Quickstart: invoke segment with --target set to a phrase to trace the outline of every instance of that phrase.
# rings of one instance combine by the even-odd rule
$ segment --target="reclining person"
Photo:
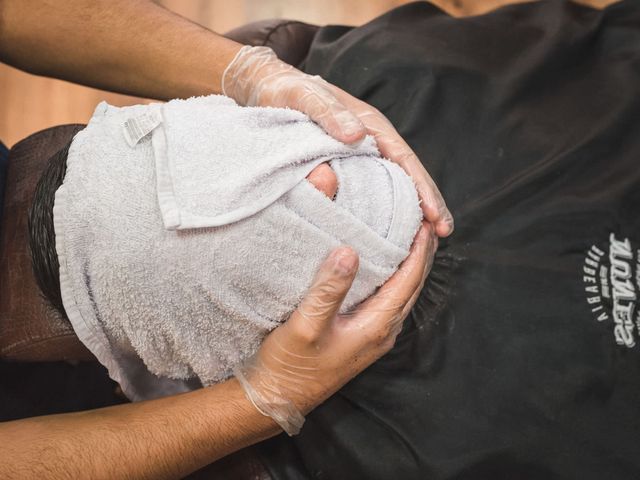
[[[39,184],[30,215],[31,249],[36,278],[51,303],[69,319],[80,339],[101,362],[131,400],[143,400],[181,392],[223,381],[234,372],[260,411],[274,411],[278,402],[285,402],[292,413],[275,412],[271,415],[290,435],[298,432],[303,418],[290,406],[283,379],[271,379],[252,358],[266,334],[291,315],[309,288],[322,260],[337,246],[347,243],[359,253],[360,269],[340,311],[346,315],[387,280],[405,258],[423,218],[414,184],[400,166],[381,158],[371,137],[356,148],[333,140],[303,114],[289,110],[240,107],[223,96],[171,101],[167,104],[118,108],[100,103],[87,127],[76,135],[70,145],[54,157]],[[290,370],[308,368],[303,361],[291,359]],[[285,380],[295,385],[295,378]]]
[[[0,32],[0,61],[30,72],[149,98],[166,99],[224,92],[243,105],[288,107],[305,112],[336,139],[349,143],[361,140],[367,131],[375,135],[378,146],[390,160],[398,162],[413,177],[420,194],[424,214],[428,222],[418,235],[410,256],[381,290],[390,299],[378,295],[367,303],[378,307],[377,315],[352,315],[364,335],[356,337],[347,332],[352,325],[333,316],[349,288],[358,262],[354,250],[339,247],[322,265],[308,296],[287,322],[270,335],[259,350],[265,355],[284,343],[300,356],[316,355],[315,377],[324,376],[325,382],[309,382],[304,401],[298,404],[299,409],[308,410],[389,349],[396,330],[388,328],[405,318],[423,280],[429,252],[433,247],[426,232],[432,228],[439,235],[448,235],[453,229],[451,217],[432,180],[391,124],[374,109],[316,76],[306,75],[279,60],[271,50],[263,48],[248,49],[165,10],[151,2],[73,0],[60,5],[37,0],[0,2],[2,25]],[[2,448],[1,476],[81,476],[174,478],[276,432],[274,421],[261,416],[245,397],[237,381],[233,380],[177,397],[83,413],[24,419],[0,424],[0,435],[13,440]],[[21,304],[22,292],[19,283],[8,283],[3,290],[2,305],[17,310],[19,319],[43,306],[40,302],[34,307],[31,287],[28,292],[29,304]],[[23,353],[22,344],[7,343],[3,353]],[[322,352],[309,348],[321,338],[331,338]],[[11,281],[14,270],[6,269],[2,278]],[[17,368],[3,364],[11,379]],[[0,182],[4,182],[4,172],[0,168]],[[5,232],[3,242],[14,232]],[[4,392],[10,399],[16,392]],[[46,18],[47,29],[40,28]],[[17,417],[10,413],[4,419]]]
[[[456,220],[456,234],[440,243],[429,278],[392,351],[313,411],[299,437],[277,437],[260,445],[263,460],[278,480],[324,478],[425,480],[544,479],[640,479],[640,409],[640,301],[640,167],[640,49],[629,47],[640,45],[640,3],[626,0],[597,11],[571,2],[549,1],[509,6],[481,16],[454,19],[426,2],[409,3],[359,28],[328,26],[319,31],[304,62],[305,72],[322,76],[376,107],[391,120],[437,180]]]
[[[441,245],[428,281],[392,351],[309,414],[302,434],[292,438],[280,436],[261,444],[262,457],[275,478],[456,479],[637,478],[640,381],[637,311],[640,184],[638,118],[640,110],[639,51],[629,46],[638,44],[640,13],[636,2],[622,2],[600,11],[564,2],[540,2],[511,7],[470,19],[453,19],[425,3],[408,4],[360,28],[328,27],[321,29],[303,66],[309,74],[318,74],[376,106],[393,121],[443,187],[459,225],[455,236]]]

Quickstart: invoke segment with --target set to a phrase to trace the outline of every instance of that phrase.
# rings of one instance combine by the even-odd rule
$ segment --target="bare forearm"
[[[32,73],[55,77],[99,88],[146,97],[164,99],[214,93],[219,93],[222,73],[237,51],[240,45],[172,13],[146,0],[67,0],[63,2],[40,0],[0,0],[0,60]]]
[[[221,384],[178,396],[78,413],[40,417],[0,424],[0,479],[53,478],[93,478],[168,479],[179,478],[232,452],[276,434],[280,431],[270,418],[262,416],[245,397],[237,381],[233,379]]]

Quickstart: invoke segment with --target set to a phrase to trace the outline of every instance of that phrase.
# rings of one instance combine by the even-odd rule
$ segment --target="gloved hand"
[[[373,136],[382,155],[400,165],[413,180],[421,200],[421,207],[425,218],[435,226],[435,233],[440,237],[446,237],[454,231],[454,221],[437,186],[416,155],[395,129],[389,120],[374,107],[354,97],[337,87],[325,82],[336,98],[362,121],[367,129],[367,133]]]
[[[281,61],[270,48],[243,46],[226,69],[222,78],[222,90],[224,94],[233,98],[241,105],[287,107],[304,112],[330,135],[343,143],[351,144],[361,141],[367,133],[373,135],[383,156],[399,164],[413,178],[422,202],[422,209],[427,220],[434,224],[437,235],[447,237],[453,230],[453,219],[437,187],[415,154],[399,135],[390,122],[379,111],[319,77],[308,75]]]
[[[409,255],[395,274],[371,297],[347,314],[338,314],[339,308],[351,285],[357,271],[358,255],[348,247],[341,247],[333,251],[319,269],[312,286],[298,308],[287,321],[269,334],[256,354],[234,370],[234,374],[243,387],[247,396],[261,413],[271,417],[290,435],[297,435],[304,422],[304,416],[365,368],[391,349],[406,317],[418,297],[430,268],[437,245],[437,240],[429,223],[423,221],[422,227],[417,234]]]

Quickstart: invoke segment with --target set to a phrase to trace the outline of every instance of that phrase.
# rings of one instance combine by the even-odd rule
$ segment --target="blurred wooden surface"
[[[66,82],[34,76],[0,64],[0,140],[9,146],[32,133],[47,127],[67,123],[86,123],[96,104],[103,100],[115,105],[139,104],[142,99],[115,94],[70,84]],[[165,7],[214,31],[222,33],[246,23],[267,18],[287,18],[318,24],[337,24],[358,25],[410,0],[157,0]],[[456,16],[481,14],[505,4],[521,2],[527,0],[431,0],[448,13]],[[602,7],[615,0],[580,0],[596,7]]]

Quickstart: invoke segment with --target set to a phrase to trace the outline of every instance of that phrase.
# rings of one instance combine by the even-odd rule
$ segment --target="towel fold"
[[[55,197],[54,218],[63,304],[77,335],[105,366],[131,400],[152,398],[218,382],[230,376],[233,366],[255,352],[265,335],[288,317],[304,296],[321,261],[337,246],[349,243],[360,255],[360,270],[340,311],[347,312],[374,292],[396,269],[405,257],[422,218],[414,185],[400,167],[380,157],[371,138],[355,149],[335,141],[300,112],[284,109],[239,107],[227,97],[209,96],[158,104],[118,108],[100,103],[86,129],[76,135],[69,151],[66,176]],[[304,178],[321,162],[329,162],[338,177],[338,191],[333,202]]]

